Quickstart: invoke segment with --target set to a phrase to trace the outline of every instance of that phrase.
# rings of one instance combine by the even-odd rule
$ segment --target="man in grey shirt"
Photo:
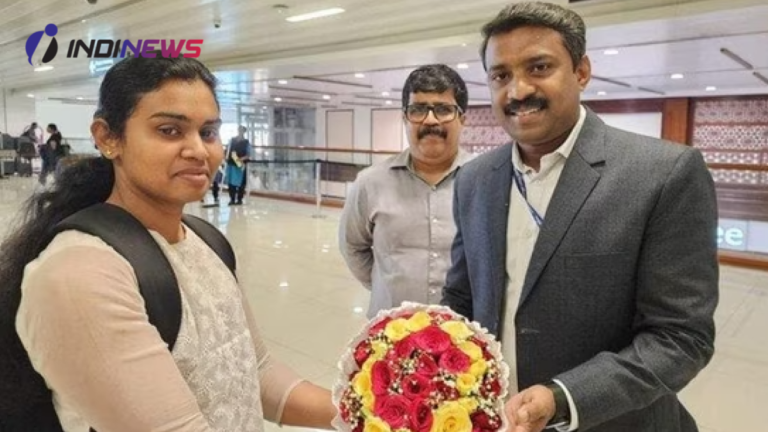
[[[381,310],[398,306],[404,301],[437,304],[441,301],[441,292],[450,263],[450,250],[455,231],[452,213],[453,179],[460,166],[472,157],[458,146],[468,102],[467,86],[457,72],[445,65],[427,65],[414,70],[406,80],[402,94],[404,117],[410,148],[384,162],[367,168],[359,174],[346,200],[339,229],[340,250],[351,272],[372,294],[367,316],[371,317]]]

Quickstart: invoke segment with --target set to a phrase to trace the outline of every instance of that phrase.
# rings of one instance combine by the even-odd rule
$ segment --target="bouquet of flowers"
[[[472,323],[445,307],[405,303],[400,307],[379,313],[352,342],[339,364],[342,374],[334,387],[333,400],[340,411],[333,423],[337,430],[348,432],[493,432],[505,429],[507,424],[503,411],[509,376],[508,368],[502,360],[499,344],[476,323]]]

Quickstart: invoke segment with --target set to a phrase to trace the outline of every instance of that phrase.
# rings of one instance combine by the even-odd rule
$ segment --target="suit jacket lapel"
[[[535,285],[567,231],[576,216],[600,178],[600,174],[594,167],[605,162],[605,125],[595,114],[588,110],[584,125],[571,153],[567,160],[549,205],[530,261],[522,291],[519,306],[523,304]]]
[[[489,237],[491,263],[490,267],[495,288],[494,292],[495,300],[501,305],[505,296],[506,282],[507,225],[509,209],[510,190],[512,179],[511,144],[507,144],[505,149],[488,175],[487,181],[480,185],[488,188],[488,214]]]

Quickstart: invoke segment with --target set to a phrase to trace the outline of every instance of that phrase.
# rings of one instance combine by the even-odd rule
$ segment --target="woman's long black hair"
[[[21,285],[25,267],[41,253],[52,240],[52,229],[65,218],[87,207],[106,201],[113,189],[115,178],[112,162],[106,158],[96,157],[82,160],[64,170],[52,190],[36,193],[24,205],[22,216],[17,223],[18,228],[0,245],[0,350],[10,350],[0,356],[0,394],[17,396],[8,400],[0,400],[0,413],[28,408],[31,401],[51,396],[35,393],[28,383],[40,379],[31,366],[15,329],[15,320],[21,296]],[[159,56],[155,58],[128,58],[115,65],[107,72],[100,87],[99,104],[93,118],[105,120],[113,136],[124,138],[126,124],[143,95],[158,89],[168,81],[177,80],[191,81],[202,80],[211,90],[215,97],[216,80],[212,73],[197,60],[190,58],[164,58]],[[7,365],[9,359],[17,359]]]

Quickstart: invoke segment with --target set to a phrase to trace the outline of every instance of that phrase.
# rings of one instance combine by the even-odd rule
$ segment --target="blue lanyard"
[[[513,167],[513,178],[518,190],[524,199],[526,203],[530,213],[538,227],[541,228],[544,221],[544,219],[538,212],[529,202],[527,198],[527,190],[523,176],[523,174]]]

